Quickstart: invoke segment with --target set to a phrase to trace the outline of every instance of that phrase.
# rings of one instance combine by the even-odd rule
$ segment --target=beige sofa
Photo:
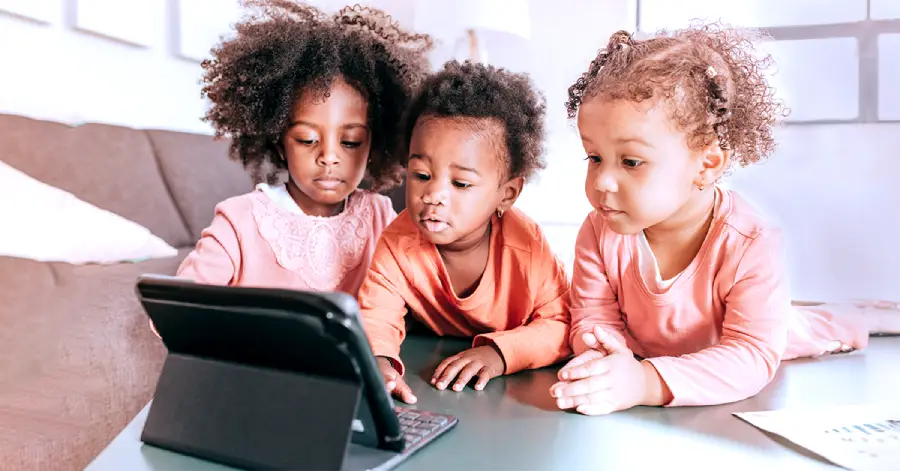
[[[213,140],[210,136],[92,124],[73,126],[0,114],[0,160],[35,178],[67,191],[85,201],[143,225],[180,251],[177,257],[130,264],[74,266],[0,256],[0,469],[20,470],[51,469],[55,470],[82,469],[128,422],[151,397],[165,354],[163,346],[152,333],[134,294],[134,281],[142,273],[172,274],[211,219],[216,202],[252,189],[252,180],[239,164],[227,159],[227,142]],[[403,200],[401,188],[390,194],[399,210]],[[27,221],[2,221],[2,230]],[[25,201],[5,201],[0,204],[29,204]]]

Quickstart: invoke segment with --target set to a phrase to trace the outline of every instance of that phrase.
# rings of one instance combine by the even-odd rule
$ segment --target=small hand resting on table
[[[662,405],[671,401],[671,393],[651,363],[638,361],[631,350],[620,340],[600,327],[595,327],[592,332],[585,333],[581,339],[589,349],[574,358],[559,371],[558,376],[560,381],[549,388],[551,396],[555,398],[559,409],[574,409],[578,412],[587,415],[601,415],[630,408],[639,405]]]
[[[504,360],[498,351],[490,346],[480,346],[463,351],[456,355],[444,359],[437,367],[430,382],[439,390],[445,390],[456,377],[452,390],[460,392],[473,377],[478,376],[478,380],[474,386],[475,390],[482,390],[491,378],[502,375],[505,369]]]
[[[378,366],[384,378],[386,387],[389,393],[393,396],[408,404],[413,404],[417,402],[417,398],[413,393],[411,389],[405,382],[402,376],[395,368],[388,358],[379,356],[377,359]]]

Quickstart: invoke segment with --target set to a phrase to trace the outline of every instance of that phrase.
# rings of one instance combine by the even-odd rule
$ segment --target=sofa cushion
[[[89,203],[117,214],[145,227],[171,245],[178,247],[190,244],[193,240],[167,189],[147,135],[143,132],[123,127],[98,124],[87,124],[76,127],[17,116],[0,114],[0,160],[43,182],[69,192]]]
[[[127,424],[151,398],[165,355],[165,348],[152,331],[135,295],[134,283],[138,275],[145,273],[173,274],[188,250],[181,250],[178,256],[133,264],[75,266],[61,263],[42,263],[0,256],[0,326],[0,422],[0,469],[83,469]]]
[[[212,136],[153,130],[147,132],[160,163],[160,167],[169,189],[194,240],[199,239],[201,231],[209,225],[213,217],[215,205],[231,197],[246,193],[253,190],[253,179],[240,163],[229,159],[228,154],[229,140],[214,140]]]
[[[114,263],[126,261],[175,256],[176,250],[154,235],[147,228],[111,212],[87,203],[68,192],[41,182],[0,161],[0,202],[27,201],[27,204],[0,204],[0,221],[18,221],[0,232],[0,255],[46,261],[61,261],[75,264],[94,263]]]

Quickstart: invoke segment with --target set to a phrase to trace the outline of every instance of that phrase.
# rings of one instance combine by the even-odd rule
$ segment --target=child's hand
[[[557,406],[562,409],[574,408],[580,413],[587,415],[601,415],[616,411],[628,409],[645,401],[647,386],[644,366],[634,358],[633,353],[619,340],[601,328],[595,327],[592,333],[585,333],[585,342],[591,349],[573,359],[558,372],[560,381],[550,388],[550,394],[557,399]]]
[[[384,378],[388,392],[402,401],[408,404],[414,404],[418,400],[397,370],[396,370],[389,359],[384,357],[377,357],[377,362],[380,370]]]
[[[477,390],[482,390],[491,378],[501,375],[504,370],[504,361],[498,352],[491,346],[480,346],[462,352],[444,360],[439,364],[434,373],[430,383],[438,389],[444,390],[455,377],[456,381],[453,387],[453,391],[461,391],[476,374],[479,378],[473,388]]]
[[[607,351],[601,343],[597,339],[593,331],[598,329],[596,326],[592,331],[583,333],[580,337],[575,339],[572,345],[573,352],[575,356],[581,355],[583,353],[592,350],[596,350],[604,356],[608,355]]]

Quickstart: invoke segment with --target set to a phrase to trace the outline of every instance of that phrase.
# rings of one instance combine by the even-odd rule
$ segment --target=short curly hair
[[[250,11],[235,28],[237,35],[212,49],[212,58],[203,62],[204,75],[202,93],[213,103],[203,120],[212,123],[217,137],[231,136],[230,156],[249,169],[257,181],[275,182],[279,173],[287,168],[280,156],[280,140],[288,126],[293,105],[302,92],[311,90],[326,96],[334,79],[341,77],[358,90],[368,101],[368,119],[372,134],[372,145],[367,171],[372,190],[385,191],[402,183],[403,146],[399,124],[416,86],[424,79],[429,67],[426,53],[433,47],[429,35],[406,33],[383,11],[366,7],[347,7],[332,15],[327,15],[315,7],[290,0],[244,0],[242,5]]]
[[[627,31],[618,31],[611,36],[606,47],[600,51],[585,73],[568,89],[569,99],[566,104],[569,118],[574,118],[582,102],[589,97],[599,95],[607,99],[622,99],[640,101],[664,97],[668,102],[670,114],[681,129],[688,134],[688,144],[695,149],[703,148],[718,139],[721,147],[732,152],[729,168],[735,163],[743,167],[767,158],[777,147],[772,131],[775,124],[789,112],[776,98],[764,75],[764,70],[773,64],[771,56],[757,54],[754,42],[766,38],[763,33],[732,28],[720,23],[701,24],[696,22],[686,29],[671,31],[662,30],[649,39],[637,40]]]
[[[416,123],[420,117],[460,118],[481,118],[496,121],[503,126],[505,145],[500,157],[507,166],[507,177],[512,178],[522,177],[527,180],[546,165],[543,159],[543,145],[545,130],[546,101],[527,74],[514,73],[502,68],[467,61],[463,63],[454,60],[445,63],[442,69],[427,78],[412,101],[405,119],[405,141],[408,149]]]

